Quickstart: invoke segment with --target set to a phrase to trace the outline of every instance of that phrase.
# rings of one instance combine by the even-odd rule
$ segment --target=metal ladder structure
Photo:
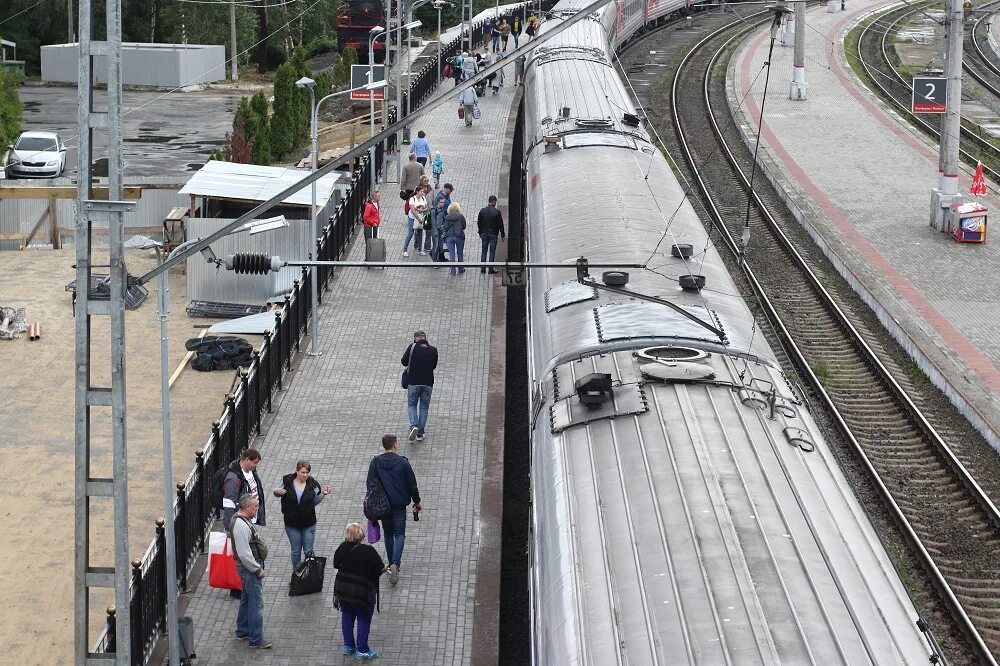
[[[130,570],[128,531],[125,341],[125,299],[127,276],[124,260],[124,213],[135,204],[122,201],[121,25],[121,0],[106,0],[106,41],[93,40],[94,11],[91,0],[80,0],[79,29],[78,127],[79,132],[77,206],[75,213],[75,247],[77,285],[88,285],[77,298],[75,321],[75,488],[74,662],[78,666],[113,662],[123,666],[131,663]],[[92,634],[89,619],[92,589],[114,588],[116,609],[115,654],[91,653]],[[110,317],[110,387],[92,386],[92,317]],[[91,297],[93,258],[91,232],[97,226],[108,228],[109,247],[110,300],[97,300]],[[94,196],[95,131],[107,133],[108,200],[97,200]],[[93,539],[95,503],[111,501],[113,508],[113,549],[108,553],[106,540]],[[109,471],[92,469],[95,454],[106,453],[106,445],[94,440],[93,421],[110,415],[111,431],[111,467]],[[98,58],[107,58],[107,103],[105,111],[95,109],[95,63]]]

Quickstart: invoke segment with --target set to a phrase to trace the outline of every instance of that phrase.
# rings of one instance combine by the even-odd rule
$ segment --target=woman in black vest
[[[329,485],[322,489],[317,480],[310,476],[311,466],[307,460],[299,460],[296,464],[296,472],[284,476],[281,483],[273,490],[274,495],[280,498],[286,533],[291,547],[291,558],[293,569],[300,563],[303,555],[311,553],[313,549],[317,519],[315,508],[332,489]]]

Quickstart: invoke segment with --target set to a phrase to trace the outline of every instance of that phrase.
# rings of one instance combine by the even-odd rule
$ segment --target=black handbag
[[[411,343],[410,350],[410,357],[408,365],[406,369],[402,372],[401,379],[401,387],[404,389],[408,389],[409,383],[409,372],[412,365],[413,355],[413,351],[416,343]]]
[[[294,569],[289,586],[289,596],[300,596],[322,592],[325,574],[326,558],[309,553],[303,561]]]

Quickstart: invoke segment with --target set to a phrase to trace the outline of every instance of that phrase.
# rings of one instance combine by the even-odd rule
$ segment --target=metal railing
[[[174,512],[178,587],[188,591],[189,575],[196,560],[206,552],[209,532],[218,512],[212,507],[210,483],[216,471],[237,458],[261,431],[263,415],[274,411],[274,395],[283,389],[283,379],[300,347],[311,313],[311,277],[307,268],[303,268],[302,275],[275,314],[274,328],[267,332],[249,367],[238,370],[222,411],[204,447],[196,451],[194,467],[185,481],[177,484]],[[147,663],[166,628],[166,579],[164,522],[158,518],[154,537],[141,559],[133,560],[130,603],[132,664],[142,666]],[[354,172],[349,193],[339,203],[317,242],[316,255],[319,260],[329,261],[343,258],[362,218],[364,204],[370,194],[370,168],[381,176],[385,163],[385,156],[398,150],[394,134],[384,140],[376,151],[373,166],[365,155]],[[411,81],[412,109],[419,108],[436,86],[436,61],[421,70]],[[115,653],[117,639],[114,607],[108,607],[106,624],[93,651],[99,653]],[[333,267],[318,266],[319,304],[333,274]],[[460,37],[444,47],[442,57],[452,57],[460,49]],[[482,27],[477,23],[473,28],[473,43],[481,39]],[[396,122],[397,110],[390,109],[386,125]]]

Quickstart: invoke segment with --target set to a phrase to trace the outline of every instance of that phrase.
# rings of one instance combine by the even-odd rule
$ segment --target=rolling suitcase
[[[385,240],[377,237],[377,227],[374,232],[375,238],[366,239],[366,251],[365,262],[384,262],[386,259],[386,251]]]

